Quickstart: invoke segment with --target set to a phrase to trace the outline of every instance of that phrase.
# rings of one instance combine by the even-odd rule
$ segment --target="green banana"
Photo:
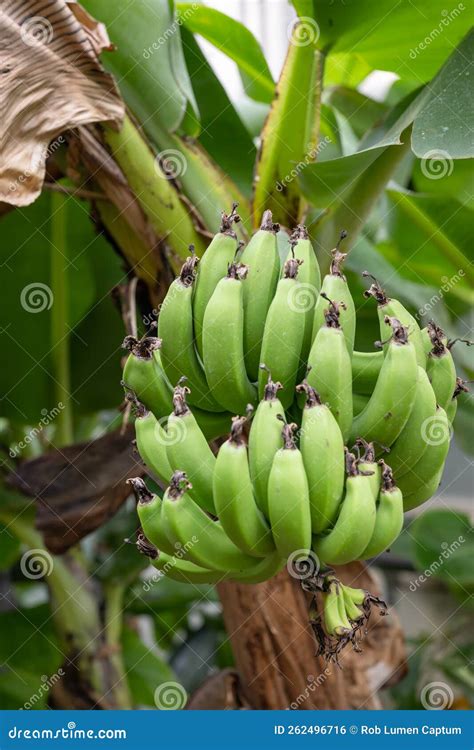
[[[173,474],[170,484],[163,497],[162,516],[163,527],[168,538],[177,544],[181,544],[186,550],[187,558],[196,564],[206,568],[227,571],[247,571],[251,574],[254,570],[256,559],[242,552],[231,542],[220,523],[211,519],[192,499],[189,494],[190,484],[187,479],[185,472],[177,471]]]
[[[358,471],[362,474],[366,474],[369,478],[370,487],[374,500],[376,502],[379,494],[381,479],[381,468],[375,460],[375,452],[373,443],[369,443],[362,438],[358,438],[355,444],[358,450],[363,449],[364,453],[362,457],[358,459],[357,464]]]
[[[301,223],[295,229],[290,236],[291,249],[286,259],[295,258],[301,262],[298,274],[298,284],[294,292],[293,304],[305,318],[305,323],[301,358],[305,364],[313,341],[312,333],[313,329],[314,311],[321,287],[321,274],[315,251],[309,237],[307,228]]]
[[[444,469],[444,462],[433,475],[423,484],[419,484],[417,489],[403,497],[403,501],[404,511],[406,512],[418,507],[431,498],[436,492],[441,482]]]
[[[346,468],[347,472],[346,491],[340,506],[340,512],[334,525],[327,535],[313,537],[313,550],[321,562],[331,565],[345,564],[359,557],[370,541],[375,526],[376,512],[376,505],[371,486],[371,475],[361,474],[357,466],[357,462],[354,454],[346,452]]]
[[[285,562],[276,551],[274,553],[262,559],[258,559],[254,558],[254,564],[252,568],[244,571],[240,571],[236,573],[231,571],[227,577],[231,580],[241,583],[254,584],[267,580],[277,574],[283,567]]]
[[[257,396],[256,389],[249,380],[245,368],[243,344],[243,325],[244,319],[242,282],[246,277],[248,269],[243,264],[230,263],[226,277],[220,280],[205,310],[203,325],[203,361],[209,385],[214,398],[226,409],[236,414],[245,412],[248,404],[255,404]]]
[[[383,363],[384,355],[383,351],[369,352],[363,352],[354,350],[352,356],[352,367],[353,389],[357,393],[365,395],[371,395],[381,369]]]
[[[345,337],[339,321],[341,312],[341,305],[327,298],[329,305],[324,312],[326,323],[316,334],[308,359],[308,382],[319,394],[323,402],[328,403],[345,440],[350,432],[353,414],[351,363]]]
[[[185,471],[193,487],[189,489],[190,495],[200,507],[215,515],[215,510],[212,492],[212,478],[216,460],[192,412],[188,406],[186,400],[189,390],[186,386],[180,384],[174,389],[173,400],[174,409],[168,418],[167,431],[167,456],[173,471],[180,470]]]
[[[436,412],[436,398],[427,374],[424,369],[418,366],[418,375],[416,385],[414,404],[405,426],[390,450],[390,466],[397,480],[413,467],[416,462],[420,459],[427,447],[427,443],[421,439],[423,426]]]
[[[414,347],[409,341],[406,328],[396,319],[387,317],[386,322],[391,326],[392,334],[380,373],[372,395],[365,409],[353,420],[349,442],[354,443],[357,438],[362,436],[366,439],[384,446],[389,447],[393,444],[403,429],[409,418],[415,398],[417,374],[417,362]]]
[[[301,265],[300,260],[292,258],[285,262],[283,278],[279,281],[265,321],[260,361],[266,365],[275,380],[279,381],[283,387],[279,397],[284,409],[288,408],[293,400],[296,381],[301,362],[301,357],[305,325],[305,318],[295,305],[293,301],[297,292],[299,266]],[[259,395],[262,399],[266,383],[265,371],[260,370],[258,381]]]
[[[130,352],[123,370],[123,386],[130,391],[159,419],[168,414],[172,405],[172,394],[161,366],[160,349],[162,341],[155,337],[146,337],[138,340],[133,336],[127,336],[124,340],[122,346]]]
[[[153,566],[161,572],[167,577],[175,581],[183,583],[194,584],[206,583],[213,584],[219,583],[227,578],[226,574],[222,571],[211,570],[195,564],[188,560],[180,558],[174,555],[167,554],[160,550],[157,550],[157,557],[151,561]]]
[[[219,281],[226,276],[229,264],[233,262],[239,246],[236,233],[233,229],[234,223],[240,222],[240,217],[236,212],[238,204],[234,203],[230,214],[222,213],[220,230],[214,237],[203,255],[199,264],[195,285],[193,304],[194,332],[197,349],[202,360],[203,357],[203,322],[206,307]]]
[[[343,609],[344,599],[341,600],[341,594],[342,590],[341,585],[336,579],[329,583],[327,591],[323,593],[324,623],[327,634],[331,636],[341,637],[351,632],[352,628],[345,615],[345,608],[343,613]]]
[[[379,494],[374,528],[371,539],[359,558],[363,560],[368,559],[380,554],[389,548],[398,537],[403,525],[403,497],[401,491],[395,484],[391,468],[381,459],[380,464],[382,468],[382,481]]]
[[[312,332],[313,343],[320,329],[324,326],[326,321],[325,313],[326,305],[324,299],[338,300],[340,307],[340,316],[339,320],[344,336],[348,353],[352,356],[354,345],[356,318],[354,302],[341,267],[347,255],[339,250],[340,243],[348,234],[343,231],[337,244],[332,253],[332,260],[329,273],[324,277],[321,289],[321,294],[316,303],[314,314]]]
[[[423,342],[424,350],[427,358],[433,346],[430,334],[430,330],[434,327],[439,331],[442,342],[446,347],[448,343],[448,338],[441,329],[437,327],[436,323],[432,320],[430,320],[427,326],[421,329],[421,334]]]
[[[413,495],[417,496],[431,481],[434,476],[442,469],[449,450],[451,435],[451,428],[445,410],[438,406],[434,415],[428,418],[422,426],[421,439],[428,445],[419,460],[402,476],[397,481],[399,487],[403,494],[405,510],[413,506],[410,499]]]
[[[447,408],[453,396],[454,391],[456,387],[456,372],[454,362],[450,350],[443,342],[444,334],[442,330],[431,321],[427,325],[428,334],[431,340],[432,348],[429,353],[426,368],[428,376],[435,394],[438,405],[445,409]]]
[[[282,429],[283,445],[275,454],[268,482],[268,496],[269,518],[275,545],[281,557],[287,559],[294,553],[298,551],[310,551],[311,543],[311,518],[308,483],[301,453],[296,446],[294,435],[297,425],[293,424],[284,424]]]
[[[467,386],[468,381],[464,380],[458,377],[456,379],[456,386],[452,396],[452,398],[446,409],[447,416],[450,423],[452,426],[457,412],[458,402],[458,398],[461,393],[469,393],[469,389]]]
[[[167,486],[173,472],[167,456],[166,446],[168,439],[167,433],[160,423],[155,417],[152,412],[148,411],[137,399],[134,403],[137,414],[135,421],[135,427],[136,443],[139,454],[144,463],[163,484]]]
[[[146,537],[154,546],[168,554],[173,555],[176,553],[176,548],[172,541],[169,540],[167,535],[164,530],[162,520],[162,498],[150,492],[141,478],[132,478],[127,481],[131,485],[137,501],[137,513],[142,527]]]
[[[361,275],[365,278],[370,278],[373,282],[369,289],[364,292],[365,298],[374,297],[378,304],[377,310],[382,340],[391,336],[391,331],[390,327],[386,322],[386,318],[397,318],[408,330],[408,336],[415,349],[417,362],[421,367],[426,368],[426,360],[425,347],[423,337],[417,321],[398,300],[389,298],[375,277],[368,272],[364,271]],[[387,344],[385,344],[385,353],[387,350]]]
[[[192,255],[183,265],[179,276],[171,284],[161,308],[158,323],[158,332],[162,341],[161,356],[163,367],[168,380],[173,384],[178,382],[183,375],[187,378],[192,390],[190,401],[195,406],[214,412],[219,412],[223,409],[210,392],[206,377],[195,350],[194,342],[192,297],[197,264],[199,259]]]
[[[153,338],[148,338],[138,341],[133,337],[126,337],[124,344],[125,348],[132,348],[133,352],[129,357],[125,366],[123,376],[123,387],[135,396],[152,412],[161,425],[165,428],[167,418],[173,407],[173,392],[164,372],[161,360],[159,348],[161,340]],[[231,423],[231,414],[227,412],[209,412],[195,407],[193,411],[195,417],[208,442],[229,432]]]
[[[303,412],[300,437],[300,448],[307,477],[309,490],[309,500],[313,533],[320,533],[334,522],[343,492],[345,479],[344,446],[342,435],[336,420],[327,405],[322,403],[320,395],[305,381],[297,387],[297,391],[306,393],[306,402]]]
[[[243,289],[244,323],[244,352],[246,369],[250,380],[256,381],[259,373],[260,355],[265,324],[267,313],[273,298],[278,281],[280,263],[276,238],[276,234],[279,230],[279,225],[272,222],[272,212],[268,210],[264,212],[260,228],[253,236],[242,252],[241,262],[249,268],[249,274]]]
[[[277,395],[282,386],[279,382],[274,383],[269,372],[263,398],[259,403],[251,423],[248,448],[250,473],[254,489],[257,506],[267,518],[269,517],[268,504],[268,480],[275,454],[281,445],[281,426],[276,416],[284,417],[284,409]],[[262,369],[266,369],[266,365],[261,365]]]
[[[371,396],[358,393],[353,393],[353,411],[354,417],[361,413],[368,403]]]
[[[243,417],[233,417],[231,434],[228,440],[221,445],[217,457],[213,477],[213,493],[215,508],[221,524],[230,539],[242,550],[248,554],[263,557],[276,551],[271,532],[261,512],[256,504],[250,474],[246,443],[243,438],[243,432],[247,419]]]
[[[349,588],[341,584],[343,595],[345,610],[348,618],[350,622],[356,623],[364,618],[364,612],[360,609],[360,605],[356,603],[350,594],[348,589]]]

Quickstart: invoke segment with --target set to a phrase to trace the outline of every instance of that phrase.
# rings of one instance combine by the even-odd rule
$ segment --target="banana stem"
[[[67,205],[68,197],[61,192],[52,193],[51,200],[51,287],[53,295],[53,303],[51,309],[51,352],[55,382],[55,402],[62,408],[57,418],[55,442],[60,446],[69,444],[73,442],[73,431],[70,372],[70,352],[68,323],[69,317],[69,304],[67,226]]]
[[[128,709],[132,708],[132,702],[126,678],[126,673],[122,655],[121,638],[123,619],[123,600],[125,588],[123,584],[118,582],[111,582],[104,585],[105,616],[105,641],[109,651],[109,659],[114,669],[116,682],[112,687],[114,695],[115,702],[120,709]]]

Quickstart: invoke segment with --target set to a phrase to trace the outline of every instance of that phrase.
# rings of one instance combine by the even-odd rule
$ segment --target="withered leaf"
[[[116,430],[88,443],[78,444],[55,450],[38,458],[20,463],[15,472],[9,476],[8,483],[25,494],[37,499],[36,527],[43,533],[46,546],[53,553],[60,554],[64,552],[111,517],[130,494],[130,486],[125,482],[128,478],[142,475],[143,467],[131,444],[134,434],[133,426],[129,426],[123,434]]]
[[[63,0],[11,0],[0,7],[0,107],[2,114],[0,121],[0,201],[19,206],[31,204],[40,193],[44,178],[46,158],[59,149],[66,139],[60,134],[71,128],[93,122],[108,121],[118,126],[124,117],[124,106],[112,77],[104,71],[98,59],[101,49],[111,48],[105,28],[91,17],[76,2]]]

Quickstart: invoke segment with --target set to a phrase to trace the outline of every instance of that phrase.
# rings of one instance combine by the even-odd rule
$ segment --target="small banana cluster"
[[[123,384],[136,409],[136,445],[143,462],[166,489],[162,498],[151,493],[141,479],[130,480],[138,500],[138,513],[143,531],[140,548],[148,553],[156,567],[175,580],[210,583],[230,579],[251,584],[268,579],[286,564],[313,561],[313,580],[319,568],[372,558],[387,549],[400,534],[404,512],[427,500],[440,484],[459,393],[467,387],[456,375],[450,349],[452,345],[433,322],[424,330],[398,300],[388,298],[375,278],[365,295],[376,299],[381,340],[375,352],[355,352],[356,310],[342,267],[346,255],[339,250],[345,232],[333,252],[330,270],[323,280],[305,226],[298,226],[291,236],[291,249],[281,264],[277,243],[278,226],[266,210],[260,227],[243,250],[232,227],[240,220],[234,205],[200,261],[193,252],[170,287],[160,309],[157,338],[149,336],[139,340],[128,335],[123,344],[131,352],[124,367]],[[351,640],[367,613],[371,595],[349,589],[326,575],[322,590],[326,639]],[[226,435],[218,450],[211,449],[209,442]]]

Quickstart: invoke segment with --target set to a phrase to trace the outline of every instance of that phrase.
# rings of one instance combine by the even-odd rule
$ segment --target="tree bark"
[[[375,611],[371,616],[361,644],[363,653],[356,653],[349,647],[340,655],[340,666],[315,655],[316,647],[308,616],[309,597],[301,589],[300,581],[290,577],[286,569],[263,584],[249,585],[225,582],[218,586],[223,609],[224,620],[232,645],[237,668],[241,679],[242,704],[248,703],[253,709],[379,709],[381,705],[377,692],[382,685],[397,682],[406,672],[405,651],[402,632],[395,614],[383,618]],[[359,562],[336,569],[336,574],[343,582],[367,589],[376,594],[377,586],[370,572]]]

